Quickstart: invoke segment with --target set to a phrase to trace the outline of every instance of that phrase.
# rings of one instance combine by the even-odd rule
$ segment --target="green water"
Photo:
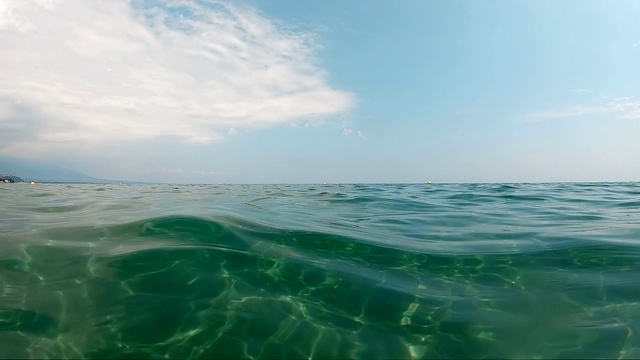
[[[0,186],[0,358],[296,358],[340,359],[497,358],[640,358],[640,183],[611,184],[307,185],[207,185],[203,186],[10,184]]]

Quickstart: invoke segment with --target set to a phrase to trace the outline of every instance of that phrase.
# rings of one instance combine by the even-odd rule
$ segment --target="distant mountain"
[[[0,174],[10,174],[21,178],[26,181],[43,182],[81,183],[102,183],[102,184],[123,182],[132,183],[128,181],[101,179],[92,177],[85,174],[49,163],[37,161],[0,158]]]

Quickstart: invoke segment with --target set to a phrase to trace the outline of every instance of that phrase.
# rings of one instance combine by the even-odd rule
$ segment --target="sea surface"
[[[563,183],[551,184],[249,185],[126,185],[0,184],[0,358],[146,358],[179,359],[239,358],[260,359],[601,358],[640,358],[640,183]]]

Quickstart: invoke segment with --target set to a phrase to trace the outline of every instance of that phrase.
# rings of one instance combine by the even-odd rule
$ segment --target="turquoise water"
[[[640,358],[640,183],[590,184],[278,185],[117,185],[7,184],[0,187],[0,358],[316,358],[320,359],[433,358]]]

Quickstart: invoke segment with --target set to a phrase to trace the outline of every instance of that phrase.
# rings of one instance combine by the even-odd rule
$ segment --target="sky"
[[[181,183],[323,183],[640,181],[640,2],[631,0],[435,1],[330,0],[326,1],[272,0],[215,1],[199,0],[0,0],[0,157],[50,162],[100,178]]]

